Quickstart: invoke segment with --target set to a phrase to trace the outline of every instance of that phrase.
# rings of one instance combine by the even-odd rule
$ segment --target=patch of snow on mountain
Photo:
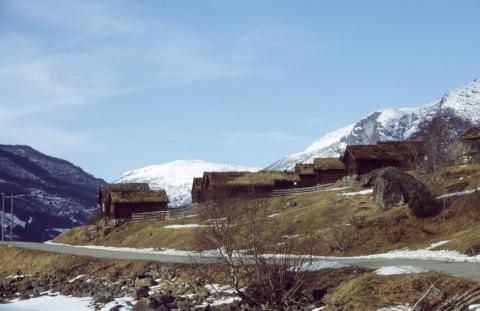
[[[191,190],[193,178],[198,177],[202,177],[204,172],[240,171],[258,171],[260,168],[255,168],[237,165],[207,162],[202,160],[179,160],[157,165],[153,165],[126,172],[114,183],[122,183],[139,182],[148,183],[151,189],[165,189],[170,201],[170,206],[175,207],[191,204]]]
[[[350,134],[352,130],[354,125],[352,124],[347,126],[346,126],[328,134],[322,137],[313,143],[305,149],[303,153],[308,153],[318,151],[316,150],[328,147],[329,147],[336,144],[343,138]]]
[[[285,157],[266,168],[268,169],[279,170],[292,170],[296,163],[309,163],[313,162],[313,159],[317,157],[337,157],[346,146],[346,139],[351,133],[354,127],[354,124],[352,124],[341,128],[322,137],[307,147],[304,151]]]

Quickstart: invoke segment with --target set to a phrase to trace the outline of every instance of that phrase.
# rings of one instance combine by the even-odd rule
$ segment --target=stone
[[[413,215],[420,217],[427,217],[436,214],[438,210],[435,199],[432,194],[422,182],[413,176],[395,167],[388,167],[375,171],[372,175],[374,179],[373,185],[372,204],[374,209],[380,211],[387,210],[394,207],[408,203],[409,208]],[[368,184],[372,184],[371,179]]]
[[[145,275],[140,275],[135,279],[134,286],[137,287],[149,287],[157,284],[155,282],[152,277]]]
[[[136,300],[140,300],[142,298],[148,297],[149,295],[149,291],[148,287],[140,287],[135,290],[135,295],[134,295]]]
[[[133,311],[170,311],[171,309],[165,306],[160,304],[155,298],[150,297],[148,298],[143,298],[138,301],[133,307]]]
[[[294,201],[287,201],[284,206],[286,207],[284,208],[292,208],[298,205],[297,204],[295,201]]]
[[[165,305],[171,303],[175,301],[175,297],[167,293],[168,294],[157,294],[155,297],[158,302],[163,305]]]

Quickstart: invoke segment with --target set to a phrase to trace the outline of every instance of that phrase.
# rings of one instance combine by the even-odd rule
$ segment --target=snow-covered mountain
[[[260,168],[255,168],[236,165],[209,162],[201,160],[178,160],[158,165],[153,165],[138,169],[126,172],[119,179],[113,182],[118,183],[141,182],[148,183],[152,189],[165,189],[170,200],[170,206],[175,207],[183,206],[191,204],[191,190],[194,177],[202,177],[204,172],[240,171],[256,171]]]
[[[373,144],[380,140],[405,140],[414,136],[418,133],[420,125],[447,111],[466,121],[476,125],[480,125],[480,79],[476,79],[466,85],[447,92],[439,99],[419,107],[378,110],[368,115],[356,123],[342,128],[326,135],[313,143],[303,151],[285,157],[277,161],[267,168],[277,170],[291,170],[297,162],[307,163],[312,162],[315,157],[335,157],[342,154],[347,144]]]
[[[0,191],[8,195],[13,194],[17,197],[14,200],[14,234],[16,239],[31,241],[43,241],[53,238],[64,230],[77,226],[82,225],[95,209],[97,205],[98,189],[103,180],[96,178],[69,162],[64,160],[48,156],[28,146],[18,145],[0,145]],[[6,212],[10,211],[10,200],[6,200]],[[11,216],[7,213],[7,219]]]

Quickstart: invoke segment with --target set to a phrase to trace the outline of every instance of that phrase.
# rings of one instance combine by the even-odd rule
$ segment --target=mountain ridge
[[[389,141],[394,140],[406,140],[418,134],[420,125],[431,120],[435,117],[448,112],[474,125],[480,125],[480,79],[476,79],[464,85],[446,92],[438,99],[416,107],[393,108],[374,111],[353,124],[341,128],[325,135],[314,142],[302,151],[283,157],[266,168],[274,170],[292,170],[296,163],[311,163],[315,157],[336,157],[341,155],[347,144],[374,144],[381,140]]]
[[[15,195],[14,204],[14,213],[15,219],[14,234],[16,239],[35,241],[42,241],[53,238],[64,230],[74,226],[84,224],[95,210],[98,188],[104,181],[86,172],[81,168],[66,160],[50,156],[42,153],[29,146],[23,145],[0,145],[0,192]]]

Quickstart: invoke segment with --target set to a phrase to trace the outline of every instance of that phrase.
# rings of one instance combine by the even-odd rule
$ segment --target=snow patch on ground
[[[164,228],[169,229],[184,229],[199,228],[206,227],[205,225],[193,224],[184,224],[180,225],[170,225],[164,226]]]
[[[0,304],[0,311],[41,311],[45,310],[52,311],[62,311],[66,310],[71,311],[91,311],[95,310],[104,311],[108,311],[116,306],[120,306],[119,311],[127,311],[132,310],[132,306],[134,303],[134,299],[130,297],[126,297],[118,298],[98,308],[94,306],[92,298],[88,297],[77,297],[65,296],[54,293],[46,293],[47,295],[42,296],[25,300],[16,299],[6,304]]]
[[[467,190],[459,192],[450,193],[439,196],[435,199],[440,199],[459,196],[464,196],[472,194],[480,191],[480,186],[479,188]]]
[[[393,275],[410,274],[427,272],[428,270],[423,269],[418,267],[410,266],[388,266],[377,269],[375,272],[378,275],[388,276],[389,275]]]
[[[93,306],[90,306],[91,302],[91,298],[82,298],[70,297],[55,295],[55,296],[48,295],[26,300],[15,300],[7,304],[0,304],[0,311],[39,311],[43,310],[56,311],[61,311],[65,310],[74,311],[79,311],[94,310]]]
[[[347,196],[351,196],[362,195],[369,194],[373,193],[373,189],[365,189],[367,190],[363,190],[356,192],[345,192],[337,194],[338,195]]]
[[[194,256],[213,257],[220,256],[220,251],[218,250],[202,251],[204,252],[187,251],[172,249],[168,249],[156,250],[153,248],[141,248],[121,247],[117,247],[94,245],[72,245],[47,241],[45,244],[59,245],[78,248],[96,249],[101,250],[113,251],[122,252],[126,252],[145,253],[162,255],[177,256]]]
[[[444,245],[448,244],[450,241],[448,240],[444,240],[446,241],[442,241],[434,243],[432,243],[428,248],[427,246],[426,250],[431,250]]]
[[[295,270],[303,272],[308,272],[319,271],[325,269],[332,269],[345,267],[346,265],[339,262],[327,261],[313,261],[315,262],[310,262],[302,264],[298,269]]]
[[[70,283],[72,283],[84,277],[84,275],[79,275],[73,278],[68,281]]]
[[[213,306],[225,305],[234,303],[236,301],[241,301],[241,298],[237,297],[227,297],[229,298],[211,299],[207,299],[207,302],[205,302],[202,304],[195,306],[195,308],[206,308],[208,305]]]

